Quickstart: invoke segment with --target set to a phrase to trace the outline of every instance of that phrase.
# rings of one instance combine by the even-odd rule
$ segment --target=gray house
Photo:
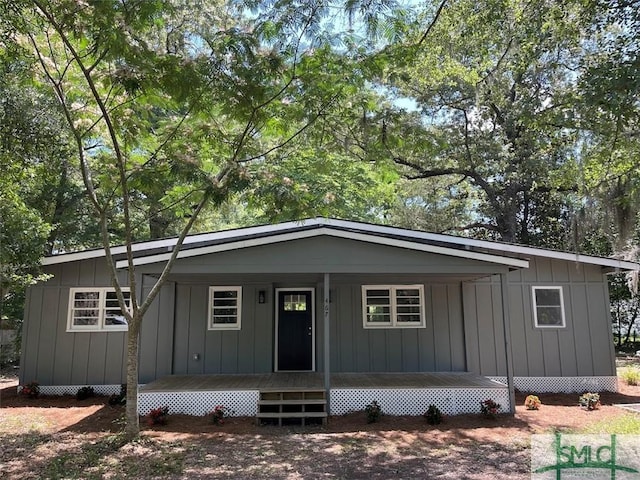
[[[318,218],[301,221],[188,236],[168,281],[144,319],[140,348],[140,413],[165,404],[173,411],[202,415],[220,403],[239,415],[256,415],[267,418],[310,418],[359,410],[375,398],[389,414],[422,414],[432,402],[448,414],[479,411],[479,402],[491,398],[513,410],[513,389],[531,392],[617,390],[606,274],[638,269],[638,263],[347,221]],[[43,266],[54,277],[29,289],[26,304],[20,378],[21,384],[38,380],[44,393],[75,393],[80,386],[90,385],[103,394],[117,391],[125,380],[125,345],[127,326],[109,282],[102,249],[45,257]],[[144,294],[150,290],[175,244],[175,238],[134,244],[136,274]],[[121,246],[112,250],[125,280],[127,267]]]

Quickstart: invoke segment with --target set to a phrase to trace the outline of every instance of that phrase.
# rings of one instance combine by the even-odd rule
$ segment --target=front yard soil
[[[150,426],[141,418],[142,437],[139,441],[124,443],[118,433],[122,427],[123,408],[109,406],[106,397],[96,397],[80,401],[72,397],[43,396],[33,400],[16,394],[16,379],[0,378],[0,479],[58,478],[167,478],[175,479],[210,478],[360,479],[405,478],[497,479],[530,478],[529,442],[531,434],[578,430],[595,423],[612,422],[621,417],[638,415],[613,406],[620,403],[640,403],[640,388],[620,383],[620,393],[601,393],[602,407],[596,411],[585,411],[577,405],[578,394],[538,394],[543,404],[539,411],[528,411],[522,406],[526,393],[518,393],[516,416],[500,415],[495,419],[486,419],[478,414],[447,417],[441,425],[431,426],[421,417],[382,416],[380,422],[367,424],[363,411],[331,418],[326,426],[289,427],[257,426],[252,418],[227,418],[222,426],[213,425],[206,418],[172,414],[164,426]]]

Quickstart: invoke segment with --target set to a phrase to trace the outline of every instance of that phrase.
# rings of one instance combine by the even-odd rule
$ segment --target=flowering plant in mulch
[[[23,386],[20,393],[25,396],[29,397],[30,398],[36,398],[40,395],[40,390],[39,383],[35,381],[33,381]]]
[[[169,414],[169,409],[168,405],[163,407],[159,407],[150,411],[148,415],[149,417],[149,425],[166,425]]]
[[[579,401],[580,405],[590,411],[599,409],[601,405],[599,398],[599,394],[595,393],[587,392],[579,397]]]
[[[487,399],[479,403],[481,406],[481,413],[486,417],[491,418],[495,418],[495,417],[502,406],[491,399]]]
[[[217,405],[209,415],[213,424],[216,425],[221,425],[224,423],[224,419],[228,414],[228,409],[222,405]]]
[[[528,395],[525,400],[524,405],[525,406],[527,410],[537,410],[541,407],[541,402],[538,396],[532,395]]]

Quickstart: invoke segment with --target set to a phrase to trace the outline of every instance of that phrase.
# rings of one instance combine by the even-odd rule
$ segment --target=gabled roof
[[[358,222],[322,218],[304,220],[191,235],[186,238],[178,258],[184,258],[293,240],[324,235],[355,240],[425,252],[466,258],[506,265],[512,268],[528,268],[527,258],[534,256],[597,265],[619,271],[639,270],[640,264],[611,258],[605,258],[491,241],[487,241]],[[178,239],[170,238],[137,243],[132,246],[136,266],[167,261]],[[86,259],[104,257],[104,249],[96,249],[45,257],[42,265],[52,265]],[[123,245],[111,248],[118,268],[126,268],[127,264],[123,257],[127,250]]]

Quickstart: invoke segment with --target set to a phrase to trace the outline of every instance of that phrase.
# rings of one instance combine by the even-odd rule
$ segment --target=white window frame
[[[242,301],[242,286],[209,286],[207,326],[208,330],[241,330]],[[214,304],[213,306],[214,298],[214,293],[221,291],[235,291],[237,295],[236,299],[237,303],[236,307],[237,311],[236,316],[236,323],[222,324],[213,322]]]
[[[362,304],[363,326],[365,329],[396,328],[426,328],[425,313],[426,309],[424,291],[424,285],[420,284],[412,284],[410,285],[362,285]],[[390,322],[367,322],[367,290],[389,290],[390,300]],[[403,290],[406,289],[417,289],[419,293],[420,318],[420,322],[398,322],[397,317],[398,313],[397,308],[397,290]]]
[[[101,332],[124,331],[128,331],[128,325],[105,325],[106,303],[107,293],[114,293],[115,289],[111,287],[77,287],[70,289],[68,311],[67,332]],[[74,311],[75,293],[82,292],[99,293],[97,310],[99,310],[98,325],[75,325],[73,313]],[[122,292],[130,292],[129,287],[123,287]],[[131,311],[129,304],[129,312]]]
[[[563,286],[532,286],[532,304],[534,320],[534,324],[535,328],[545,329],[552,328],[550,329],[566,328],[566,319],[564,302],[563,291]],[[540,325],[538,322],[538,309],[536,293],[537,290],[555,290],[559,292],[561,316],[562,323],[559,325]],[[541,307],[550,307],[548,306],[542,305]]]

